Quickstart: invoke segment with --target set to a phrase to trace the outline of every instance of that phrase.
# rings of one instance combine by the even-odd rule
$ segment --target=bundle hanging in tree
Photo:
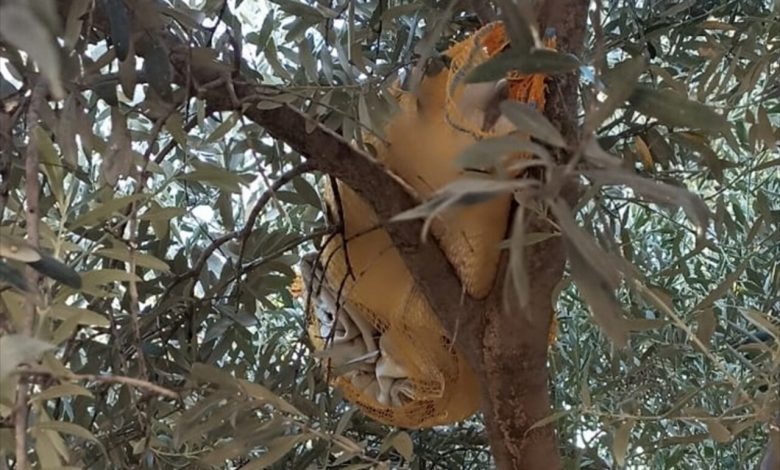
[[[325,199],[333,214],[343,214],[342,233],[329,240],[318,255],[307,255],[302,270],[310,300],[307,311],[309,336],[328,368],[328,375],[349,401],[357,404],[367,415],[383,423],[414,429],[460,421],[477,411],[480,387],[465,360],[454,348],[423,295],[415,287],[413,278],[370,206],[344,184],[338,182],[337,189],[327,185]],[[397,89],[399,112],[391,118],[383,132],[388,145],[368,136],[364,139],[377,149],[377,158],[425,198],[463,175],[454,158],[479,138],[509,133],[516,129],[501,122],[490,129],[483,129],[480,110],[468,108],[468,86],[463,79],[473,68],[507,47],[508,39],[502,23],[491,23],[449,49],[450,68],[424,77],[415,95]],[[503,240],[510,216],[511,195],[503,195],[484,202],[454,210],[433,223],[432,232],[455,269],[467,293],[476,298],[486,297],[494,283],[499,261],[499,243]],[[541,75],[522,75],[512,72],[506,75],[509,99],[536,104],[538,110],[544,107],[545,77]],[[338,191],[341,208],[336,208],[334,190]]]

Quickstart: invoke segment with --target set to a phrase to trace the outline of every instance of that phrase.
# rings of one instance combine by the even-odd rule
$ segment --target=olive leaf
[[[116,51],[116,56],[120,62],[124,62],[128,56],[130,48],[131,35],[129,18],[127,8],[123,0],[104,0],[105,8],[109,20],[110,36],[111,41]]]
[[[566,141],[560,133],[549,121],[542,113],[527,104],[511,101],[505,101],[500,104],[500,109],[503,115],[507,117],[511,122],[517,126],[519,131],[528,134],[556,147],[566,147]]]
[[[648,116],[656,118],[662,123],[671,127],[682,127],[705,130],[715,132],[725,132],[731,127],[726,118],[707,106],[692,100],[676,91],[669,89],[655,89],[646,85],[638,85],[629,99],[630,103],[640,112]]]
[[[495,81],[504,78],[509,72],[514,71],[523,74],[538,74],[553,75],[573,72],[579,68],[581,64],[575,56],[568,54],[546,49],[535,49],[528,53],[519,53],[511,49],[499,54],[474,68],[465,78],[465,83],[473,83]]]

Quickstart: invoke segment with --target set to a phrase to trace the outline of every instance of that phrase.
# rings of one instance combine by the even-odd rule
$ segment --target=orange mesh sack
[[[502,23],[496,22],[485,26],[469,38],[453,45],[446,53],[450,60],[450,67],[435,74],[425,76],[419,85],[415,94],[399,91],[399,111],[388,123],[383,132],[389,146],[367,135],[364,139],[377,149],[377,158],[407,183],[424,199],[431,197],[436,191],[465,176],[464,171],[454,162],[461,153],[481,138],[504,135],[518,130],[503,116],[490,129],[482,130],[485,114],[478,97],[495,84],[467,84],[464,79],[475,67],[497,54],[509,43]],[[482,203],[455,208],[438,217],[432,225],[431,231],[457,272],[467,293],[475,298],[484,298],[493,286],[500,256],[498,246],[506,234],[512,195],[504,194]],[[511,72],[506,76],[508,99],[533,103],[539,110],[545,106],[545,75],[521,75]],[[526,154],[506,156],[513,159],[528,158]]]
[[[402,427],[415,428],[452,423],[463,419],[476,412],[479,396],[478,384],[462,356],[455,351],[425,299],[415,288],[411,276],[385,230],[370,230],[377,222],[369,206],[345,185],[339,187],[345,222],[344,237],[338,236],[325,245],[316,263],[309,256],[308,267],[303,273],[310,296],[308,322],[310,338],[328,366],[328,374],[347,400],[356,404],[369,416],[381,422]],[[347,268],[343,250],[345,238],[351,272]]]
[[[334,188],[326,187],[325,199],[333,214],[343,214],[343,232],[329,240],[318,255],[307,255],[301,269],[309,298],[307,314],[309,336],[327,368],[331,381],[369,416],[381,422],[412,429],[455,422],[472,415],[479,405],[479,385],[464,358],[455,350],[424,296],[416,289],[410,272],[371,208],[350,188],[338,183],[340,210],[335,207]],[[499,52],[508,43],[503,25],[494,22],[448,50],[450,68],[423,78],[415,95],[398,90],[399,112],[389,120],[384,133],[388,146],[368,136],[364,139],[377,149],[377,158],[425,198],[464,175],[453,160],[464,150],[481,138],[517,130],[501,119],[491,129],[483,130],[481,110],[470,107],[469,95],[472,90],[462,80],[472,68]],[[458,274],[467,293],[476,298],[487,296],[494,283],[500,255],[498,245],[504,238],[510,216],[511,195],[504,195],[479,204],[457,209],[438,218],[430,229]],[[509,98],[544,106],[544,77],[511,75],[507,76]]]

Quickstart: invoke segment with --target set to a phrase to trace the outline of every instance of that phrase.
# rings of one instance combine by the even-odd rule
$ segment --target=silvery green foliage
[[[359,0],[185,1],[175,0],[1,0],[0,11],[0,248],[0,356],[4,358],[0,394],[0,419],[9,424],[19,366],[31,381],[28,459],[39,467],[120,468],[189,468],[200,464],[226,468],[322,468],[326,467],[487,468],[492,463],[479,416],[457,426],[420,431],[390,429],[367,420],[328,386],[310,356],[303,328],[303,299],[290,293],[301,256],[330,235],[317,190],[322,176],[298,169],[304,159],[241,114],[242,103],[216,113],[206,92],[229,81],[263,83],[276,91],[251,104],[261,109],[296,107],[359,146],[366,132],[378,133],[396,107],[387,89],[398,77],[408,84],[423,64],[478,27],[479,19],[442,1]],[[521,54],[528,65],[563,73],[578,65],[581,76],[581,107],[572,110],[582,128],[582,142],[565,143],[541,112],[509,106],[503,111],[534,140],[486,139],[458,158],[465,168],[496,166],[495,154],[514,148],[537,156],[516,170],[546,170],[543,181],[458,182],[406,216],[422,217],[499,192],[515,192],[525,214],[542,211],[557,216],[560,233],[532,233],[518,223],[504,247],[513,249],[511,286],[522,300],[525,270],[519,248],[562,235],[572,255],[558,301],[558,338],[549,355],[556,424],[567,468],[704,468],[752,468],[760,460],[772,411],[777,410],[777,317],[780,287],[778,142],[780,119],[777,1],[609,1],[593,5],[585,53],[578,59]],[[40,249],[8,248],[26,234],[24,161],[32,151],[40,159]],[[43,276],[32,339],[21,335],[30,285],[23,276],[29,265]],[[566,177],[579,179],[584,189],[579,205],[570,210],[549,191]],[[13,428],[0,426],[0,459],[12,464]],[[554,159],[565,144],[578,160],[562,169]],[[493,76],[506,64],[498,60],[480,71]],[[530,46],[529,37],[519,25],[512,38]]]

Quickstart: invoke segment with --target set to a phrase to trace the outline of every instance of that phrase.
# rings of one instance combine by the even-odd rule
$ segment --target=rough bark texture
[[[491,444],[498,469],[552,469],[560,467],[559,453],[552,425],[529,430],[531,426],[551,412],[547,381],[547,331],[552,314],[551,293],[562,275],[566,255],[558,238],[554,238],[527,248],[526,259],[531,281],[531,298],[527,311],[503,312],[501,287],[503,283],[501,275],[488,299],[479,302],[461,294],[461,285],[452,267],[437,244],[420,242],[421,221],[386,225],[388,232],[414,277],[420,290],[425,294],[445,328],[455,337],[457,346],[463,351],[483,383],[483,408]],[[175,73],[174,80],[179,86],[191,86],[192,93],[205,100],[210,110],[241,110],[246,116],[265,128],[271,136],[284,142],[310,160],[317,169],[337,177],[352,188],[371,205],[382,221],[419,203],[398,181],[368,155],[355,148],[334,132],[320,125],[301,112],[286,105],[272,109],[259,109],[252,104],[279,93],[272,88],[248,81],[239,76],[223,77],[220,86],[198,87],[217,78],[213,70],[202,71],[190,66],[187,59],[187,45],[163,29],[148,32],[157,35],[169,50]],[[540,5],[539,18],[542,27],[552,26],[556,28],[559,50],[578,53],[582,46],[588,0],[550,0]],[[546,113],[551,122],[556,123],[569,143],[576,141],[576,121],[577,78],[573,75],[556,79],[551,85]],[[98,9],[93,18],[93,26],[101,35],[108,31],[107,19]],[[531,231],[547,230],[546,221],[533,219]],[[136,42],[135,50],[142,57],[148,53],[143,42]],[[66,14],[70,0],[59,0],[60,11]]]
[[[483,402],[482,407],[497,468],[508,469],[551,469],[560,467],[558,446],[552,425],[529,430],[532,425],[547,416],[551,411],[547,382],[548,329],[553,312],[551,293],[562,276],[565,258],[559,238],[551,238],[526,250],[526,268],[530,274],[530,301],[525,311],[505,312],[499,295],[493,295],[487,309],[483,341],[481,372],[484,378]],[[551,230],[541,221],[536,221],[529,231]]]
[[[501,301],[500,278],[487,303],[485,311],[484,331],[473,333],[481,337],[481,357],[475,359],[469,347],[466,351],[472,362],[478,361],[476,368],[484,383],[482,407],[496,464],[500,469],[560,469],[559,451],[553,425],[529,429],[536,423],[551,413],[548,388],[547,351],[548,326],[554,313],[551,297],[553,290],[562,277],[566,258],[564,248],[559,236],[525,249],[526,268],[530,275],[530,302],[523,311],[505,312]],[[559,50],[576,54],[581,51],[584,38],[588,0],[549,0],[541,4],[538,17],[543,32],[548,27],[555,27]],[[550,85],[545,113],[550,121],[558,126],[567,142],[577,142],[577,76],[571,75],[556,78]],[[552,231],[549,223],[539,219],[529,221],[529,232]],[[567,188],[565,198],[570,200],[575,197],[574,188]]]

